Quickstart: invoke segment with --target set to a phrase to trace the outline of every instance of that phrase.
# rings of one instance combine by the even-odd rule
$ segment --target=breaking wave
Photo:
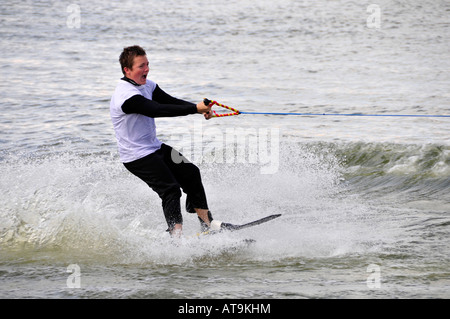
[[[286,143],[281,146],[278,172],[271,174],[261,174],[258,164],[205,163],[200,165],[211,209],[215,218],[238,224],[275,213],[282,213],[284,217],[241,233],[220,235],[202,239],[202,245],[197,244],[198,239],[189,239],[199,228],[197,217],[184,213],[186,238],[176,243],[168,236],[158,197],[140,181],[128,173],[113,154],[74,154],[69,152],[40,158],[6,157],[0,164],[2,168],[0,224],[0,245],[3,251],[47,251],[53,254],[80,256],[90,259],[121,263],[177,263],[221,255],[227,247],[235,247],[247,236],[257,240],[245,258],[276,260],[280,258],[326,256],[378,249],[395,236],[383,225],[392,221],[385,215],[390,213],[382,204],[387,196],[391,199],[388,205],[395,206],[412,200],[424,202],[439,199],[442,204],[441,210],[446,211],[449,202],[450,148],[436,145],[408,145],[351,143],[347,144],[327,143]]]

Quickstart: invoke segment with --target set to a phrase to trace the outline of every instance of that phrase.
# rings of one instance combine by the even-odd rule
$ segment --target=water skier
[[[182,116],[199,113],[204,115],[205,119],[209,119],[213,116],[210,107],[202,102],[195,104],[173,97],[165,92],[154,82],[147,78],[149,71],[149,63],[144,49],[139,46],[125,47],[119,59],[124,77],[118,83],[110,103],[110,113],[118,145],[120,160],[129,171],[142,180],[159,195],[162,201],[163,212],[168,225],[168,231],[172,234],[181,234],[183,222],[180,205],[181,189],[187,194],[186,203],[187,212],[197,214],[203,231],[207,230],[211,227],[215,229],[225,228],[229,224],[214,221],[209,210],[205,192],[198,167],[192,163],[171,147],[163,143],[157,138],[154,118]]]

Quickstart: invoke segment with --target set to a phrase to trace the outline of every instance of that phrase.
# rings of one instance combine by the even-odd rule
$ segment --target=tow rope
[[[285,115],[308,116],[342,116],[379,117],[432,117],[449,118],[450,115],[440,115],[418,114],[374,114],[352,113],[307,113],[285,112],[246,112],[240,111],[235,108],[230,107],[220,103],[216,101],[205,98],[204,103],[212,108],[215,105],[219,106],[226,109],[233,111],[229,113],[218,113],[212,109],[213,117],[222,117],[233,116],[241,114],[260,115]]]

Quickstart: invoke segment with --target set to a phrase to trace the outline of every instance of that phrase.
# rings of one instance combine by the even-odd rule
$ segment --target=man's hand
[[[196,107],[197,107],[197,112],[203,114],[205,118],[205,119],[210,120],[208,119],[212,118],[213,114],[210,107],[207,105],[202,101],[203,102],[198,103]]]

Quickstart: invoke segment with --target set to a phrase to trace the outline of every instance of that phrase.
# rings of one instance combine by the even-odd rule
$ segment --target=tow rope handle
[[[237,109],[227,106],[217,102],[217,101],[206,99],[208,98],[204,98],[204,104],[212,108],[213,105],[217,105],[224,108],[233,111],[230,113],[218,113],[213,110],[211,110],[213,113],[213,117],[222,117],[238,115],[241,113]]]

